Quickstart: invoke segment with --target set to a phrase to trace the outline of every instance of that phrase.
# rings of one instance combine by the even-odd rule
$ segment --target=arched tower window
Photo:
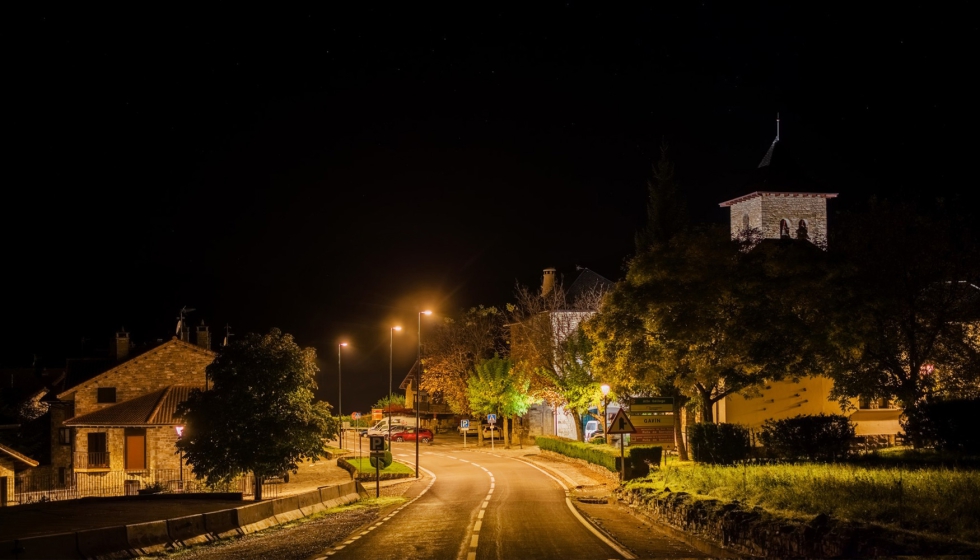
[[[805,240],[809,240],[808,229],[808,225],[804,219],[800,219],[798,224],[798,228],[796,234],[798,239]]]
[[[781,238],[786,238],[790,237],[790,231],[789,222],[785,219],[781,219],[779,226],[779,233]]]

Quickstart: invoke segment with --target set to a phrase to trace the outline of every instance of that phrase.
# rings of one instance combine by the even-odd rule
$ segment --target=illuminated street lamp
[[[348,343],[344,342],[338,345],[338,416],[340,424],[339,433],[339,442],[342,449],[344,448],[343,441],[342,399],[341,364],[341,348],[348,346]]]
[[[389,389],[388,412],[388,446],[391,450],[391,429],[392,419],[391,412],[392,390],[392,384],[393,340],[393,331],[401,331],[402,327],[398,326],[390,327],[389,366]]]
[[[610,443],[607,426],[607,418],[608,394],[610,391],[610,386],[607,384],[602,384],[600,388],[601,392],[603,396],[603,431],[605,440],[607,444]]]
[[[415,400],[416,418],[416,435],[415,439],[416,455],[416,478],[419,479],[419,441],[418,432],[420,429],[420,407],[421,385],[422,370],[421,351],[421,315],[431,315],[433,311],[427,310],[425,311],[420,311],[418,315],[418,370],[416,378],[416,396]]]

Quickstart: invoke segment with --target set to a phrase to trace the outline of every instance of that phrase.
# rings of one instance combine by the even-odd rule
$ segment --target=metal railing
[[[106,469],[110,468],[110,452],[74,452],[74,463],[78,468],[99,469]]]
[[[29,472],[18,475],[15,479],[15,489],[12,503],[21,505],[42,502],[68,500],[89,497],[105,497],[135,495],[146,493],[206,493],[241,492],[243,497],[250,498],[254,496],[254,478],[251,474],[241,476],[228,483],[210,485],[193,477],[188,466],[182,474],[180,469],[150,469],[138,471],[110,471],[94,473],[66,473],[62,476],[44,472]],[[263,485],[263,499],[273,499],[279,496],[280,482],[266,481]]]

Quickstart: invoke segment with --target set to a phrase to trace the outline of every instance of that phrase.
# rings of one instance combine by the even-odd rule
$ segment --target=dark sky
[[[415,357],[418,309],[449,313],[477,304],[501,305],[512,299],[515,283],[537,285],[543,268],[553,266],[572,278],[577,264],[618,280],[644,216],[646,180],[662,139],[668,141],[691,211],[699,222],[727,221],[719,202],[744,194],[740,177],[757,165],[775,135],[775,113],[782,116],[782,134],[815,178],[841,196],[830,202],[831,212],[846,210],[874,195],[961,199],[976,188],[978,17],[970,2],[876,5],[822,3],[736,6],[725,3],[653,3],[621,8],[573,2],[505,7],[463,4],[286,11],[224,9],[30,9],[5,14],[3,255],[6,301],[0,366],[29,365],[36,353],[51,368],[124,327],[136,342],[172,337],[179,308],[194,307],[190,320],[240,333],[278,327],[318,350],[322,363],[321,386],[330,401],[336,393],[336,343],[350,340],[344,355],[344,410],[363,409],[387,391],[389,325],[399,323],[408,329],[395,337],[395,385]]]

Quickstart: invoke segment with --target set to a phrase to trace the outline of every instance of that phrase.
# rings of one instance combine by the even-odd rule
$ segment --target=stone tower
[[[779,119],[777,114],[775,138],[746,188],[750,193],[719,204],[730,209],[731,232],[733,237],[748,229],[754,229],[761,233],[763,239],[803,238],[824,246],[827,238],[827,199],[836,197],[837,193],[818,192],[816,186],[792,156],[785,142],[780,140]]]

